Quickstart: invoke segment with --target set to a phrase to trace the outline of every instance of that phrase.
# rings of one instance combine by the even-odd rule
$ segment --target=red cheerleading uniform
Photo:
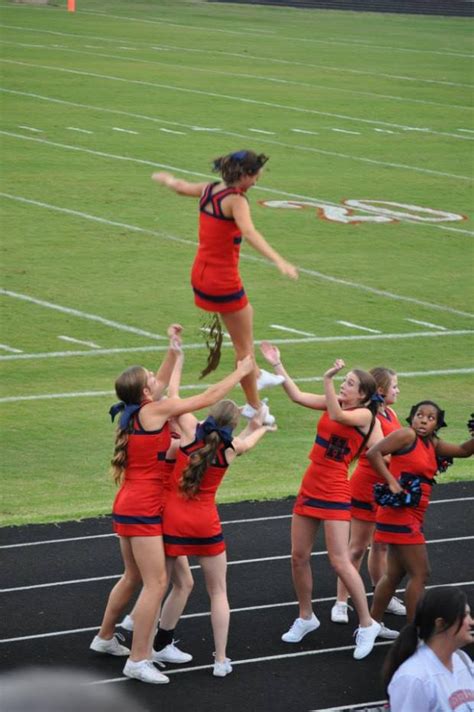
[[[176,464],[173,474],[172,487],[167,499],[163,515],[163,535],[166,555],[172,557],[183,555],[208,556],[215,556],[225,551],[226,547],[215,499],[216,493],[228,467],[225,455],[225,448],[223,444],[217,451],[215,461],[206,469],[196,496],[189,499],[183,496],[179,484],[182,474],[188,464],[191,453],[203,446],[203,442],[197,440],[179,450]]]
[[[309,455],[311,462],[304,475],[293,510],[294,514],[325,520],[342,520],[347,521],[351,519],[351,497],[348,476],[349,464],[354,458],[363,441],[364,435],[357,427],[340,424],[330,419],[328,413],[324,412],[317,425],[317,432],[314,445]]]
[[[127,464],[124,475],[124,480],[115,498],[112,515],[114,532],[122,536],[162,536],[162,519],[161,515],[164,504],[164,494],[163,487],[166,476],[166,454],[171,442],[170,428],[168,422],[158,431],[145,431],[140,424],[139,410],[133,418],[133,430],[128,436],[127,449]]]
[[[423,523],[425,512],[428,506],[435,475],[437,471],[437,462],[435,449],[432,441],[416,436],[414,443],[406,449],[392,454],[389,468],[391,473],[398,479],[405,473],[419,477],[421,481],[422,497],[417,507],[404,507],[398,508],[378,506],[376,514],[376,528],[374,541],[392,544],[424,544]]]
[[[350,479],[351,500],[352,508],[352,518],[375,523],[377,505],[375,504],[373,488],[376,483],[385,483],[385,479],[381,476],[372,468],[364,451],[360,456],[357,466]],[[385,437],[394,431],[402,427],[395,412],[390,408],[386,407],[385,413],[379,412],[377,416],[382,428],[383,436]]]
[[[207,185],[200,199],[199,242],[198,250],[192,267],[191,280],[196,305],[206,311],[223,313],[237,311],[245,307],[248,302],[238,269],[239,256],[242,237],[239,229],[233,218],[228,218],[223,214],[221,205],[223,198],[234,194],[246,196],[239,188],[230,187],[212,193],[213,189],[220,183],[216,182]]]

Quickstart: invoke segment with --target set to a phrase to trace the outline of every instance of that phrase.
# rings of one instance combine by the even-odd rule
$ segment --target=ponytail
[[[388,696],[388,686],[396,670],[416,651],[419,641],[416,627],[414,623],[408,623],[401,631],[399,635],[390,648],[383,665],[382,672],[382,676],[385,692]]]
[[[179,484],[179,488],[185,498],[190,499],[195,498],[200,487],[202,479],[206,470],[212,463],[215,458],[221,439],[217,432],[213,431],[206,435],[204,439],[204,446],[195,451],[190,455],[189,462],[182,474]]]

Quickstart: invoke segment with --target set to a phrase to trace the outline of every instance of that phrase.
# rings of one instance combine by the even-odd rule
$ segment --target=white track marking
[[[166,337],[147,331],[111,320],[106,319],[103,317],[72,308],[56,304],[27,295],[0,288],[0,295],[5,295],[23,301],[71,315],[97,322],[109,327],[119,330],[136,334],[157,340],[166,340]]]
[[[63,630],[4,639],[0,639],[0,644],[36,639],[48,638],[87,632],[98,629],[98,625],[94,626],[75,629]],[[288,601],[275,603],[235,608],[229,609],[232,614],[288,607],[297,605],[297,601]],[[474,585],[474,581],[464,581],[445,584],[433,584],[426,587],[428,589],[437,588],[441,586],[454,586],[465,587]],[[210,617],[210,612],[206,611],[190,614],[183,614],[182,619],[190,619],[206,617]],[[329,597],[313,598],[311,603],[325,603],[334,601],[336,599],[333,596]],[[397,594],[403,593],[405,589],[401,588],[396,590]],[[373,596],[373,592],[367,592],[368,597]]]
[[[20,349],[15,348],[4,344],[0,344],[0,349],[4,350],[11,353],[20,354],[24,352]]]
[[[86,134],[93,134],[93,132],[89,130],[82,129],[77,127],[66,127],[67,130],[69,130]]]
[[[177,92],[193,94],[215,98],[226,99],[233,102],[237,102],[254,106],[263,106],[267,108],[328,117],[359,123],[371,125],[377,125],[408,130],[419,130],[416,128],[375,119],[368,119],[346,115],[273,102],[269,102],[248,97],[207,91],[192,88],[121,77],[50,65],[44,65],[3,58],[0,61],[5,63],[50,71],[56,71],[76,75],[130,84],[134,84]],[[457,134],[428,130],[431,135],[449,136],[457,139],[462,138]],[[469,136],[464,138],[470,140]],[[430,172],[427,168],[423,170]]]
[[[350,328],[354,328],[357,329],[375,334],[380,334],[383,333],[379,330],[374,329],[355,324],[347,321],[341,320],[337,320],[336,323],[346,326]]]
[[[58,339],[63,340],[67,342],[76,343],[84,345],[89,346],[92,348],[97,349],[101,348],[97,343],[81,340],[71,337],[64,335],[58,335]]]
[[[160,51],[167,50],[183,52],[206,54],[231,57],[249,61],[263,61],[268,64],[279,64],[293,66],[302,66],[306,68],[322,69],[338,73],[382,77],[397,80],[441,85],[466,88],[472,88],[472,84],[461,83],[400,75],[394,75],[386,73],[380,73],[346,67],[315,64],[271,57],[266,57],[241,53],[209,50],[189,47],[163,44],[158,47],[145,43],[139,43],[145,47]],[[0,24],[0,28],[13,29],[40,34],[47,34],[68,37],[75,39],[97,39],[104,42],[114,43],[121,40],[104,37],[69,33],[4,24]],[[98,49],[104,49],[101,45]],[[449,108],[449,104],[443,105]]]
[[[185,132],[178,131],[165,128],[160,128],[160,131],[167,133],[181,135],[186,135]]]
[[[1,197],[79,217],[103,224],[129,229],[133,231],[192,246],[196,248],[195,242],[159,231],[154,231],[102,218],[81,212],[22,197],[0,192]],[[446,305],[440,305],[378,289],[369,286],[335,277],[313,270],[299,268],[300,272],[316,278],[322,280],[367,292],[390,299],[412,303],[428,308],[474,318],[474,314],[454,309]],[[242,254],[241,259],[254,261],[274,267],[264,259],[252,255]],[[152,165],[170,169],[170,166],[156,163]],[[177,170],[172,166],[170,170]],[[292,196],[304,198],[304,196]],[[270,190],[274,193],[278,191]],[[205,174],[197,174],[205,176]]]
[[[311,337],[315,336],[313,333],[307,332],[300,330],[280,325],[276,324],[270,324],[270,327],[279,330],[292,333],[300,334],[304,336],[308,336]]]
[[[130,134],[138,135],[139,133],[139,132],[132,130],[125,129],[118,127],[112,127],[112,130],[115,131]]]
[[[360,135],[360,132],[355,131],[351,131],[343,129],[335,128],[333,128],[329,129],[335,132],[343,133],[347,134]]]
[[[0,545],[0,550],[52,544],[61,543],[70,543],[92,539],[117,538],[116,534],[112,532],[111,533],[54,539],[31,542],[25,542],[7,545]],[[250,524],[258,522],[266,522],[275,520],[290,519],[293,514],[285,514],[283,515],[276,515],[230,520],[224,520],[220,522],[224,526],[239,524]],[[474,501],[474,496],[469,497],[462,497],[434,500],[430,501],[430,507],[439,504],[445,504],[470,501]],[[113,395],[112,391],[102,393],[105,395]]]
[[[120,578],[123,574],[102,576],[52,582],[7,588],[0,589],[0,593],[10,593],[28,590],[34,590],[59,586],[64,586],[116,579]],[[291,554],[235,560],[226,562],[228,566],[234,566],[256,564],[260,564],[263,562],[269,562],[286,560],[291,559]],[[425,541],[427,545],[444,543],[448,543],[469,541],[474,539],[474,535],[470,536],[456,537],[429,540]],[[311,553],[311,557],[325,556],[328,551],[317,551]],[[199,564],[195,564],[190,567],[193,571],[200,568]]]
[[[20,125],[18,126],[21,130],[22,129],[37,133],[42,133],[43,131],[43,130],[28,126],[24,125]]]
[[[81,104],[35,94],[0,88],[1,92],[10,93],[37,98],[45,101],[84,108],[89,108],[94,110],[124,115],[158,123],[167,123],[193,129],[197,128],[175,122],[167,122],[161,119],[144,115]],[[260,139],[270,144],[304,152],[329,153],[316,148],[291,144],[267,138]],[[96,152],[83,148],[75,147],[49,142],[53,145],[60,146],[74,150],[115,158],[119,160],[129,160],[164,167],[163,165],[146,161]],[[268,192],[295,198],[315,200],[306,196],[298,195],[257,186],[257,190],[262,190]],[[432,225],[432,227],[462,234],[474,234],[469,231],[443,225]],[[249,139],[247,135],[229,131],[222,131],[222,134],[244,139]],[[181,169],[176,167],[171,167],[175,170],[192,175],[209,177],[205,174]],[[321,201],[321,208],[333,202],[329,200]],[[344,154],[330,154],[340,157],[353,158]],[[359,159],[371,163],[372,159]],[[404,167],[399,164],[388,164],[398,167]],[[28,138],[17,134],[16,138]],[[221,129],[201,129],[219,131]],[[335,207],[340,207],[337,203]]]
[[[387,702],[386,698],[385,700],[370,701],[357,704],[350,705],[346,704],[338,707],[322,708],[314,709],[308,712],[343,712],[346,710],[362,710],[362,708],[371,708],[377,706],[385,705]]]
[[[431,322],[422,321],[410,318],[408,318],[405,320],[422,326],[425,326],[443,331],[445,331],[446,327],[431,323]]]
[[[304,337],[296,339],[271,339],[276,344],[298,344],[321,343],[331,343],[353,341],[396,340],[419,338],[426,338],[442,336],[459,336],[474,335],[474,330],[470,329],[463,330],[416,332],[381,334],[316,337]],[[141,353],[166,351],[168,347],[148,346],[141,347],[128,347],[79,351],[40,352],[34,353],[4,355],[0,357],[0,361],[48,359],[53,358],[99,356],[122,353]],[[205,349],[205,345],[201,343],[186,344],[184,350],[200,350]],[[471,373],[473,369],[444,369],[444,375],[451,373]],[[230,343],[223,342],[222,347],[231,347]],[[11,399],[4,399],[0,398],[0,402],[6,402]],[[302,380],[319,380],[317,378],[301,379]],[[33,400],[35,396],[23,398]],[[434,371],[432,373],[442,373]],[[11,400],[19,400],[13,398]]]

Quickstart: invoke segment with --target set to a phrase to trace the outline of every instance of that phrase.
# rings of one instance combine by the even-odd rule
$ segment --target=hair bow
[[[196,439],[203,441],[207,435],[213,432],[217,432],[225,447],[231,447],[233,438],[232,433],[232,429],[230,425],[226,426],[219,426],[216,422],[213,416],[208,416],[204,422],[198,424],[196,431]]]
[[[236,160],[239,161],[245,159],[245,158],[247,155],[247,151],[245,150],[240,150],[242,151],[235,152],[231,154],[231,158]]]
[[[122,401],[110,406],[109,413],[113,422],[118,413],[122,412],[119,423],[120,430],[125,430],[128,426],[130,420],[133,415],[140,409],[140,405],[135,403],[130,404],[126,404]]]
[[[380,403],[384,403],[385,399],[384,398],[381,394],[377,393],[375,393],[371,396],[370,400],[373,402]]]

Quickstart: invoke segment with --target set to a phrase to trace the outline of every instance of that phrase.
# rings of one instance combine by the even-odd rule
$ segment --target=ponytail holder
[[[384,403],[385,401],[384,397],[378,393],[375,393],[371,396],[370,401],[373,402],[380,403]]]
[[[122,401],[110,406],[109,413],[113,422],[118,413],[122,412],[119,423],[120,430],[126,430],[129,424],[131,417],[140,409],[140,405],[135,403],[130,404],[126,404]]]
[[[196,438],[201,441],[203,441],[207,435],[215,431],[219,436],[226,448],[231,447],[233,438],[231,426],[219,426],[216,422],[213,416],[208,416],[203,423],[198,424],[196,431]]]
[[[231,154],[230,157],[231,158],[238,161],[244,160],[247,155],[247,151],[246,150],[242,150]]]

